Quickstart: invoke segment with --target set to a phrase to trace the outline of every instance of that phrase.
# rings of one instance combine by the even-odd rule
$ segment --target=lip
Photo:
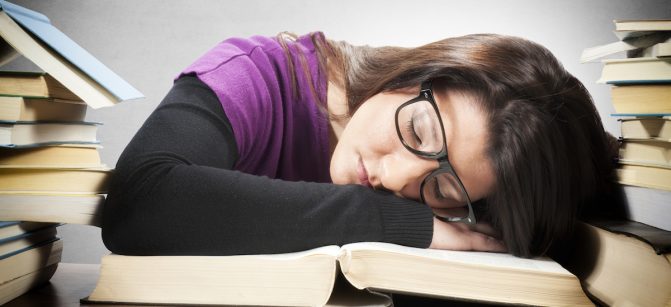
[[[358,161],[357,169],[357,173],[360,184],[367,187],[372,188],[372,186],[369,180],[368,173],[363,162],[362,158],[360,157]]]

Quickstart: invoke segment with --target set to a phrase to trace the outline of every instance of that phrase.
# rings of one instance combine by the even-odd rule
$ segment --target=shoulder
[[[272,64],[278,61],[284,61],[288,53],[293,55],[297,51],[303,54],[313,53],[315,50],[313,39],[325,40],[322,32],[313,32],[293,39],[285,38],[281,35],[277,37],[259,36],[254,36],[247,38],[236,37],[227,39],[221,42],[208,51],[185,69],[180,75],[189,74],[194,74],[199,75],[206,74],[219,69],[228,64],[252,64],[257,65],[260,63],[268,62]]]
[[[268,55],[281,54],[281,46],[276,38],[260,36],[256,36],[248,38],[232,38],[221,42],[208,51],[185,69],[180,75],[191,74],[201,75],[210,73],[221,68],[227,64],[238,59],[237,63],[243,63],[251,57],[253,53],[263,53]]]

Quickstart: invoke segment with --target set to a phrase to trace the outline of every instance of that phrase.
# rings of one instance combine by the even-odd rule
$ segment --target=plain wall
[[[110,1],[60,0],[15,0],[11,2],[48,15],[54,25],[143,93],[147,98],[122,103],[114,107],[96,110],[89,109],[87,120],[104,122],[98,135],[104,146],[100,153],[105,164],[114,166],[122,150],[169,89],[175,76],[191,62],[223,39],[234,36],[245,37],[258,34],[271,36],[285,30],[299,34],[320,30],[331,38],[356,44],[414,46],[452,36],[482,32],[506,34],[524,37],[542,44],[551,50],[571,73],[580,79],[592,94],[607,131],[619,134],[617,122],[608,115],[613,112],[610,102],[609,86],[594,83],[599,78],[602,66],[598,63],[579,64],[579,56],[584,48],[616,41],[612,19],[671,18],[671,0],[600,0],[536,1],[530,0],[508,1],[426,1],[362,0],[318,1],[300,0],[278,1],[245,0],[227,1],[122,0]],[[91,226],[68,225],[58,228],[65,245],[63,262],[98,263],[101,256],[107,253],[100,238],[100,229]]]

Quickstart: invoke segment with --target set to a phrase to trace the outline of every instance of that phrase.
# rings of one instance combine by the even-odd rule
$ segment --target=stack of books
[[[96,125],[83,122],[87,107],[83,102],[75,100],[76,96],[68,91],[46,73],[8,72],[0,71],[0,221],[32,221],[28,222],[0,222],[0,305],[24,293],[33,287],[50,279],[56,269],[62,253],[62,243],[56,236],[56,223],[73,223],[95,225],[99,224],[99,214],[109,170],[101,164],[95,130]]]
[[[612,103],[621,126],[620,147],[617,175],[620,184],[625,216],[619,220],[610,219],[589,222],[579,228],[573,261],[567,265],[580,277],[587,291],[604,304],[613,305],[663,306],[671,305],[671,41],[671,20],[615,20],[615,33],[620,40],[611,44],[586,49],[581,60],[586,62],[620,52],[627,52],[627,58],[603,60],[602,76],[598,82],[610,84]]]
[[[85,122],[87,105],[47,73],[0,71],[0,220],[20,220],[98,225],[100,206],[103,202],[110,170],[102,164],[98,150],[100,146],[96,134],[98,123]]]
[[[113,105],[123,100],[142,97],[140,93],[108,69],[52,25],[46,16],[5,1],[0,0],[0,221],[16,221],[12,222],[0,222],[0,305],[26,292],[35,286],[49,280],[57,268],[62,252],[62,243],[56,236],[56,226],[65,223],[99,225],[99,215],[111,170],[102,164],[98,150],[100,146],[96,134],[98,123],[85,122],[87,105],[95,108]],[[42,71],[3,71],[1,66],[10,62],[20,54],[39,67]]]
[[[49,280],[56,270],[57,266],[61,259],[62,251],[62,243],[56,236],[56,224],[28,222],[0,222],[0,305],[5,303],[26,292],[33,287]]]

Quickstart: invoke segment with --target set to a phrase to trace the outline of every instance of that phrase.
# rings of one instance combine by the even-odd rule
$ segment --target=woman
[[[219,255],[292,252],[326,245],[365,241],[381,241],[416,247],[510,252],[524,257],[542,254],[568,237],[581,210],[607,191],[613,171],[608,150],[609,140],[589,95],[580,82],[568,73],[545,48],[523,39],[496,35],[475,35],[453,38],[414,48],[356,46],[328,40],[319,32],[295,38],[283,34],[275,38],[230,39],[219,44],[180,74],[170,92],[144,124],[120,157],[104,209],[103,240],[112,253],[140,255]]]

